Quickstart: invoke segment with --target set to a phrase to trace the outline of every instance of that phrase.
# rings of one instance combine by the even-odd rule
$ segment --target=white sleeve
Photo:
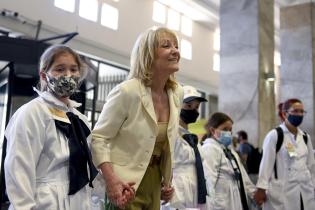
[[[34,209],[36,205],[35,201],[36,179],[36,166],[43,147],[43,142],[45,138],[45,126],[39,109],[35,109],[28,106],[24,106],[18,110],[16,114],[12,117],[7,127],[5,134],[8,143],[7,146],[7,153],[5,161],[5,174],[7,191],[9,199],[15,210],[27,210]]]
[[[129,106],[130,101],[128,101],[128,94],[125,89],[123,89],[121,85],[118,85],[110,92],[107,98],[107,102],[105,103],[101,113],[97,122],[92,132],[92,141],[91,143],[92,155],[95,166],[99,166],[101,164],[105,162],[111,162],[110,157],[110,151],[109,144],[112,138],[116,136],[125,120],[127,119]]]
[[[215,189],[215,185],[219,177],[218,176],[218,171],[220,166],[220,162],[224,161],[225,156],[221,154],[220,153],[216,148],[210,145],[203,145],[202,148],[202,152],[204,156],[204,162],[203,160],[204,167],[204,171],[207,184],[207,189],[210,196],[212,195],[212,192],[211,191]]]
[[[209,167],[205,157],[204,151],[201,144],[199,142],[198,146],[198,150],[199,150],[202,161],[202,162],[204,173],[205,179],[209,170]]]
[[[274,172],[274,166],[276,159],[276,144],[278,139],[277,133],[275,129],[274,129],[268,133],[264,140],[263,149],[263,154],[262,159],[260,164],[258,181],[256,185],[259,188],[267,190],[269,185],[269,182]]]
[[[307,161],[307,165],[310,171],[312,178],[313,185],[315,186],[315,165],[314,152],[311,139],[309,135],[307,135],[308,139],[307,143],[308,153]]]

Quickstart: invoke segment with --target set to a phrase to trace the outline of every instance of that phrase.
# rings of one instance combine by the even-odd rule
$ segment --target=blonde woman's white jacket
[[[114,172],[119,178],[125,182],[136,182],[135,187],[137,189],[144,175],[150,161],[158,132],[158,126],[154,109],[151,92],[151,88],[145,86],[137,79],[132,79],[124,82],[114,88],[109,94],[106,102],[92,133],[92,154],[95,165],[98,166],[104,162],[108,162],[112,163]],[[175,90],[169,89],[167,92],[169,101],[170,113],[167,134],[169,147],[165,151],[160,165],[164,184],[169,184],[171,180],[173,152],[178,129],[179,119],[179,114],[183,93],[182,89],[179,85]]]
[[[234,171],[232,166],[230,162],[224,153],[223,148],[224,146],[217,141],[211,138],[207,138],[202,146],[204,157],[208,167],[205,175],[207,183],[208,191],[210,199],[210,210],[243,210],[242,204],[237,182],[234,177]],[[256,189],[250,180],[247,173],[244,168],[239,158],[237,153],[233,150],[231,150],[232,153],[237,160],[237,162],[240,167],[241,172],[243,180],[244,188],[248,198],[251,197]]]
[[[304,210],[315,209],[315,196],[314,192],[315,184],[315,163],[313,151],[312,142],[309,135],[308,136],[307,146],[303,139],[303,131],[298,128],[296,139],[292,133],[290,133],[284,123],[279,126],[283,129],[284,136],[282,146],[276,155],[276,145],[278,138],[277,133],[275,129],[271,130],[264,139],[262,160],[260,165],[259,176],[257,186],[259,188],[265,189],[267,193],[267,201],[263,205],[263,210],[295,210],[300,209],[300,194],[303,198]],[[275,161],[277,161],[277,171],[278,179],[275,179],[274,168]],[[288,151],[288,147],[292,151],[290,156]]]

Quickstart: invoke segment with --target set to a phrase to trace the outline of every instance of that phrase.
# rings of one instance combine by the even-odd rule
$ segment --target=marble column
[[[273,21],[274,13],[274,0],[221,0],[220,15],[220,28],[221,38],[220,63],[219,100],[219,110],[228,114],[233,118],[234,122],[233,131],[235,132],[241,129],[247,131],[249,136],[249,141],[256,146],[261,146],[263,140],[266,134],[271,128],[275,126],[274,89],[274,83],[266,80],[266,74],[273,74],[274,36],[274,25]]]
[[[309,133],[313,141],[313,145],[315,145],[314,120],[314,83],[315,79],[314,75],[315,65],[315,7],[315,3],[307,3],[303,4],[295,5],[280,8],[280,44],[281,62],[280,77],[279,98],[282,102],[290,98],[299,98],[303,103],[307,112],[303,122],[301,128]]]

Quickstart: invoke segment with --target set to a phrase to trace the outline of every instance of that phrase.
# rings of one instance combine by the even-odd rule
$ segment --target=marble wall
[[[301,126],[301,128],[308,132],[313,140],[313,146],[315,137],[314,128],[314,75],[315,43],[314,45],[315,37],[315,7],[314,3],[307,3],[298,5],[283,7],[280,10],[280,36],[281,42],[280,46],[281,60],[280,79],[279,98],[282,102],[289,98],[297,98],[301,99],[305,107],[307,113]]]
[[[273,63],[274,45],[273,10],[274,0],[221,0],[220,15],[221,48],[220,55],[221,59],[220,63],[219,94],[219,110],[228,114],[233,118],[234,122],[233,132],[242,129],[247,131],[249,135],[249,141],[256,146],[261,146],[262,141],[268,130],[274,127],[275,116],[274,101],[274,84],[266,81],[265,76],[268,72],[273,72]]]

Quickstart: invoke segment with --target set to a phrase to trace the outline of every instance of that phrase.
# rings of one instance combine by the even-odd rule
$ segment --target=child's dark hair
[[[233,124],[233,120],[226,114],[221,112],[217,112],[213,114],[212,114],[209,119],[205,126],[205,128],[207,132],[207,136],[210,137],[211,137],[210,128],[217,128],[222,124],[228,121],[231,121]]]

